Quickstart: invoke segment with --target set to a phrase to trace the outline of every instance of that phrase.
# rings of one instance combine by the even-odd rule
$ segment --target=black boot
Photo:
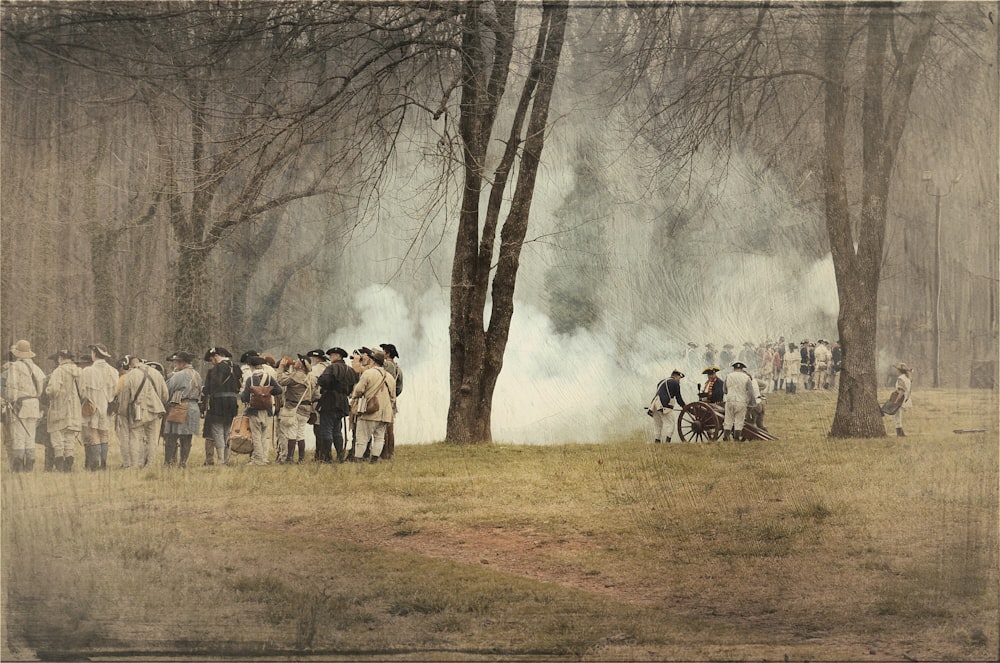
[[[723,434],[723,441],[728,441],[730,440],[731,432],[730,430],[726,429]]]
[[[896,433],[898,437],[905,437],[905,434],[903,428],[896,428]]]
[[[64,463],[64,457],[60,456],[53,459],[51,469],[46,468],[46,471],[51,471],[62,472]]]
[[[66,473],[72,472],[72,468],[74,463],[74,457],[70,456],[66,456],[64,460],[62,471]]]
[[[185,467],[191,451],[192,439],[192,435],[185,435],[180,437],[179,443],[180,445],[180,467],[183,468]]]
[[[54,449],[50,446],[46,445],[44,448],[44,472],[50,472],[58,469],[56,465],[57,461]]]
[[[24,460],[23,453],[14,451],[11,461],[12,463],[12,471],[16,473],[24,471]]]

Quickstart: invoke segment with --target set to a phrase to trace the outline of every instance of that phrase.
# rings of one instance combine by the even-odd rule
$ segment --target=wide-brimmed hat
[[[246,363],[252,366],[260,366],[266,363],[263,357],[256,355],[251,356],[247,357]]]
[[[89,346],[90,351],[97,355],[99,357],[106,360],[111,358],[111,354],[106,347],[102,344],[93,344]]]
[[[679,370],[675,369],[671,372],[671,376],[676,376],[680,378],[684,378],[685,374]]]
[[[322,349],[316,348],[318,349],[313,349],[308,351],[305,356],[312,358],[326,358],[326,353]]]
[[[386,353],[383,349],[380,348],[372,350],[370,355],[375,362],[380,365],[384,364],[386,357]]]
[[[327,350],[326,353],[328,356],[332,354],[338,354],[341,358],[345,358],[349,356],[348,352],[342,348],[338,347],[334,347]]]
[[[911,369],[903,362],[894,365],[894,368],[908,373]]]
[[[698,346],[698,344],[694,342],[688,342],[687,345],[692,348],[697,348]]]
[[[384,343],[379,345],[385,352],[387,356],[394,359],[399,357],[397,350],[395,345],[390,343]]]
[[[720,367],[716,365],[711,365],[713,366],[706,367],[702,372],[702,374],[706,374],[719,372],[721,369]]]
[[[57,360],[61,358],[66,358],[71,360],[75,360],[75,355],[70,350],[66,349],[61,349],[56,352],[48,357],[48,359],[53,360]]]
[[[25,359],[35,357],[35,353],[31,351],[30,343],[26,340],[23,339],[16,342],[10,349],[11,353],[18,359]]]

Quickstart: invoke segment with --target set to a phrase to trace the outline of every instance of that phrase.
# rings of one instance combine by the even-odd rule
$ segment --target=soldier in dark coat
[[[318,379],[321,393],[318,403],[319,419],[319,434],[317,438],[317,460],[328,463],[332,462],[332,448],[336,448],[338,462],[346,461],[345,442],[342,430],[343,418],[351,412],[348,397],[359,378],[357,374],[344,360],[348,355],[347,351],[335,346],[326,352],[331,362]]]
[[[228,465],[230,461],[230,452],[228,444],[229,434],[233,419],[238,413],[238,399],[242,381],[242,370],[232,362],[232,354],[228,349],[221,347],[212,347],[205,354],[204,359],[212,364],[206,375],[203,390],[203,400],[207,408],[203,430],[205,445],[205,465],[214,465],[216,452],[220,463]]]

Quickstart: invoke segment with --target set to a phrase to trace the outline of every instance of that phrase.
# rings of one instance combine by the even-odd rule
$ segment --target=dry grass
[[[921,392],[905,438],[833,440],[824,437],[834,408],[832,394],[774,395],[768,426],[782,438],[778,442],[652,446],[639,434],[602,445],[453,447],[444,445],[402,446],[393,462],[378,466],[220,468],[3,476],[3,659],[102,656],[113,658],[293,657],[297,659],[528,659],[551,658],[640,660],[975,660],[998,658],[998,442],[996,393]],[[953,428],[987,427],[986,434],[955,435]]]

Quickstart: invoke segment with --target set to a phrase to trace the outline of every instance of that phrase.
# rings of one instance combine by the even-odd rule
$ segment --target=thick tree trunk
[[[840,305],[838,328],[844,354],[837,406],[830,436],[872,438],[886,435],[878,400],[877,354],[876,349],[879,284],[883,254],[890,184],[895,156],[904,130],[909,99],[934,24],[934,12],[924,11],[917,21],[907,50],[890,65],[887,44],[893,16],[891,7],[868,8],[861,117],[862,171],[861,209],[855,228],[850,213],[845,162],[849,92],[846,80],[851,29],[846,20],[858,10],[847,5],[830,12],[831,20],[825,24],[824,142],[825,146],[824,177],[827,228],[832,251]],[[894,74],[892,84],[885,81],[886,73]]]
[[[542,153],[550,99],[560,57],[568,8],[565,4],[545,3],[531,66],[514,113],[507,145],[494,174],[480,238],[480,202],[484,184],[483,166],[507,77],[514,32],[515,3],[496,3],[494,38],[488,46],[481,33],[487,23],[479,13],[478,3],[469,6],[463,37],[463,79],[460,128],[464,143],[465,186],[452,275],[451,315],[449,331],[451,347],[450,394],[446,439],[459,445],[491,442],[491,415],[493,394],[502,366],[513,310],[513,298],[521,248],[525,237],[539,159]],[[523,142],[518,178],[507,218],[502,226],[496,272],[489,292],[489,277],[492,267],[497,225],[504,198],[505,186]],[[488,292],[493,297],[489,328],[484,330],[485,309]]]
[[[173,331],[171,337],[175,345],[175,350],[185,350],[197,356],[212,343],[207,333],[212,327],[207,292],[209,281],[206,269],[207,250],[181,245],[174,271],[171,309],[172,313]]]

